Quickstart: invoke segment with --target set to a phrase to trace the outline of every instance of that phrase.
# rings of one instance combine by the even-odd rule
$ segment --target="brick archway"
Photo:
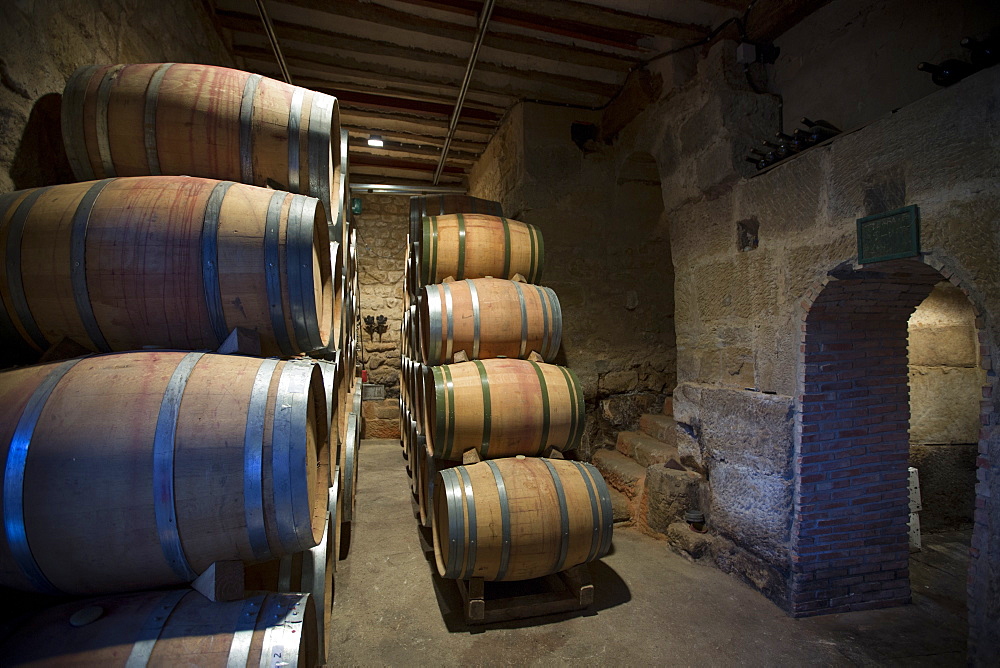
[[[799,616],[896,606],[910,601],[909,573],[907,472],[909,449],[909,399],[907,365],[907,325],[909,317],[937,283],[947,278],[969,294],[947,270],[914,259],[880,263],[857,269],[848,262],[836,269],[803,300],[802,355],[798,376],[799,404],[795,434],[795,486],[791,543],[790,611]],[[990,354],[976,307],[981,353],[986,364]],[[986,407],[983,424],[990,424],[990,408]],[[976,533],[987,531],[977,518]],[[989,465],[981,456],[980,466]]]

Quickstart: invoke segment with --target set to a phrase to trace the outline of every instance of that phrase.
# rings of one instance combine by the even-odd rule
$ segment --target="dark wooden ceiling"
[[[472,47],[483,0],[266,0],[266,7],[293,83],[335,95],[340,101],[342,127],[350,131],[350,182],[431,185]],[[507,112],[518,100],[537,100],[586,107],[602,107],[614,96],[636,64],[666,50],[703,40],[728,19],[745,16],[748,0],[496,0],[439,185],[461,185]],[[242,68],[273,77],[282,78],[254,0],[207,0],[214,18]],[[770,39],[823,3],[803,0],[757,0],[747,17],[749,38]],[[379,149],[366,145],[369,134],[381,134],[386,146]]]

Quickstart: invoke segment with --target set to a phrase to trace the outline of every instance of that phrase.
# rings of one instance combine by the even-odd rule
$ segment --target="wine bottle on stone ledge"
[[[921,62],[918,66],[918,70],[930,73],[933,83],[943,87],[952,85],[960,81],[973,73],[977,70],[969,63],[955,59],[948,59],[943,61],[938,66],[928,62]]]

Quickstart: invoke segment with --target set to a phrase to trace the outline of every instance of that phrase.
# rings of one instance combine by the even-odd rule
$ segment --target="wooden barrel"
[[[159,351],[94,356],[12,370],[0,374],[0,454],[6,461],[3,506],[5,532],[0,543],[0,584],[17,589],[82,595],[154,588],[190,582],[217,560],[257,561],[309,549],[322,539],[330,475],[321,372],[313,363],[224,355]]]
[[[504,218],[480,214],[456,214],[425,218],[420,249],[420,273],[421,285],[438,283],[449,276],[459,280],[469,278],[495,277],[509,279],[520,273],[530,283],[537,284],[540,280],[543,264],[544,248],[541,231],[535,226]]]
[[[78,600],[51,607],[24,620],[21,626],[0,644],[4,665],[54,665],[93,668],[125,668],[133,666],[316,666],[324,663],[316,634],[316,613],[313,599],[307,594],[254,593],[244,600],[228,602],[213,602],[190,588]]]
[[[342,370],[339,360],[339,351],[333,355],[333,361],[319,360],[314,360],[321,370],[325,392],[329,457],[331,471],[339,464],[340,450],[340,440],[337,426],[339,402],[340,385],[342,381]]]
[[[339,139],[340,163],[340,176],[335,193],[331,196],[338,201],[338,205],[335,209],[337,217],[331,219],[331,240],[343,245],[347,242],[346,233],[348,229],[350,212],[349,163],[348,159],[349,149],[349,133],[347,129],[341,127]]]
[[[341,244],[335,241],[330,242],[330,256],[332,280],[333,282],[331,315],[332,319],[330,335],[330,340],[324,352],[331,354],[343,348],[341,320],[343,316],[344,285],[343,278],[343,249]]]
[[[96,65],[79,68],[68,80],[62,98],[62,130],[67,156],[79,181],[119,176],[185,175],[228,180],[308,195],[322,200],[329,223],[339,219],[338,197],[330,198],[341,189],[341,156],[339,105],[335,97],[239,70],[198,64],[167,63],[127,65]]]
[[[460,462],[451,461],[435,458],[427,448],[425,442],[421,439],[419,450],[415,453],[415,457],[422,457],[421,475],[419,479],[417,496],[419,517],[422,526],[431,528],[433,519],[433,506],[434,490],[438,472],[461,465]]]
[[[582,388],[574,373],[566,367],[521,360],[493,359],[430,367],[425,367],[423,403],[425,437],[435,457],[459,461],[466,450],[476,449],[482,459],[506,457],[518,454],[541,455],[549,446],[559,451],[575,449],[579,444],[584,433],[585,409]]]
[[[342,522],[350,522],[354,521],[354,515],[358,473],[359,427],[360,415],[354,412],[348,413],[346,437],[343,442],[340,464],[342,499]]]
[[[423,362],[430,365],[451,363],[456,352],[464,350],[470,360],[502,357],[525,359],[534,351],[550,362],[556,355],[561,342],[562,325],[561,308],[556,294],[549,288],[507,280],[484,278],[429,285],[423,288],[419,303],[420,349]]]
[[[438,572],[443,577],[457,579],[481,577],[489,581],[530,579],[554,573],[603,557],[611,547],[613,516],[609,491],[600,473],[592,465],[573,461],[518,456],[452,468],[438,472],[433,500],[433,539]]]
[[[334,584],[334,564],[336,560],[335,529],[333,525],[337,517],[337,490],[332,487],[329,491],[328,514],[323,537],[317,545],[308,550],[258,564],[248,565],[245,570],[244,586],[247,591],[265,591],[285,593],[305,592],[310,595],[315,604],[315,617],[317,640],[320,656],[326,656],[327,638],[332,611]]]
[[[503,213],[502,206],[499,202],[463,195],[449,194],[415,196],[410,198],[410,219],[409,236],[411,240],[418,243],[422,236],[423,225],[425,217],[462,213],[476,213],[502,217]]]
[[[112,179],[13,192],[0,197],[0,253],[6,258],[6,270],[0,273],[0,338],[19,337],[42,352],[66,336],[95,351],[130,350],[145,347],[216,349],[236,326],[259,332],[263,354],[288,356],[328,347],[332,334],[333,280],[321,203],[313,198],[228,182],[186,177],[145,177]]]

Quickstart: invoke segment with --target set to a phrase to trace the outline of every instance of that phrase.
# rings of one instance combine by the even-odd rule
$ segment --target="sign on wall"
[[[911,257],[920,254],[918,206],[912,205],[902,208],[857,219],[858,259],[861,264]]]

